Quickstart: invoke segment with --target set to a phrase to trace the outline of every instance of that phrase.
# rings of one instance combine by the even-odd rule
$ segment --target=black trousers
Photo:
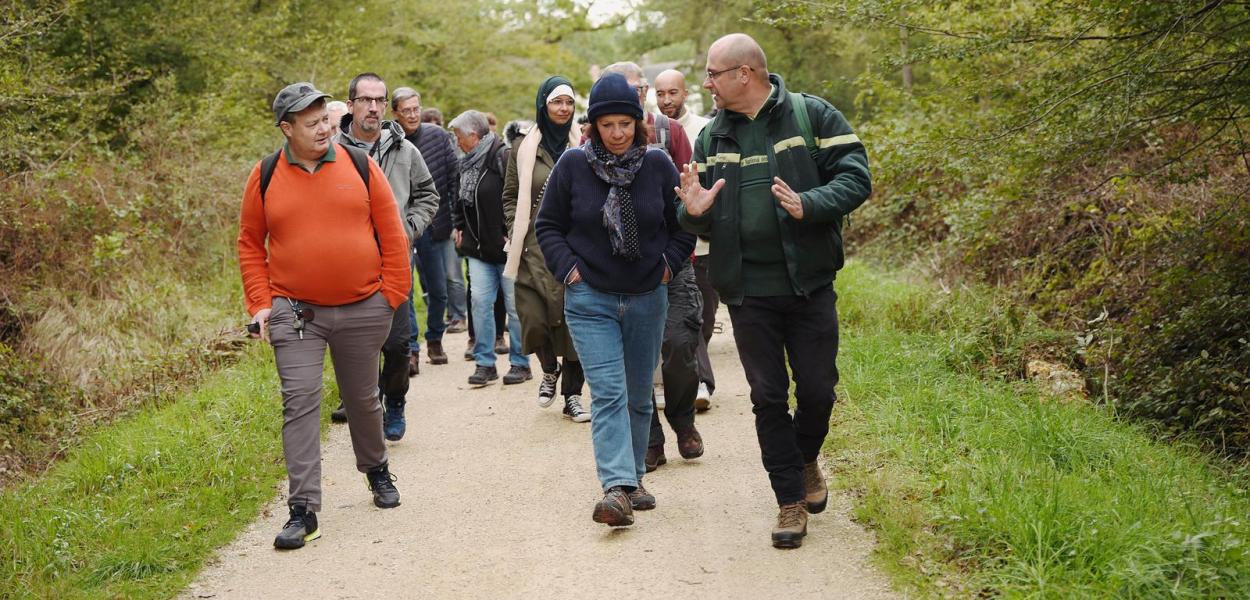
[[[664,388],[666,403],[663,413],[671,428],[676,431],[694,426],[695,416],[694,402],[700,381],[698,373],[696,356],[700,338],[702,303],[693,270],[688,264],[672,278],[668,285],[669,304],[661,350],[661,372]],[[659,416],[659,411],[654,409],[655,400],[653,395],[653,409],[648,447],[663,447],[665,439]]]
[[[712,284],[708,268],[708,255],[694,257],[693,262],[694,272],[702,302],[702,314],[701,337],[697,350],[698,370],[700,381],[706,384],[710,392],[715,393],[715,380],[708,352],[708,345],[713,334],[715,325],[715,317],[719,302],[719,296]]]
[[[406,301],[394,311],[390,330],[382,348],[382,364],[379,380],[379,388],[382,401],[394,406],[402,406],[406,400],[406,394],[409,388],[408,366],[410,351],[409,347],[411,335],[410,322],[410,301]]]
[[[838,375],[836,360],[838,345],[838,325],[835,293],[831,286],[808,296],[745,297],[741,305],[728,307],[737,348],[750,389],[762,460],[779,506],[804,500],[803,466],[817,458],[828,431]],[[789,409],[789,378],[787,374],[787,360],[793,376],[797,406],[792,416]]]
[[[584,374],[579,362],[565,359],[561,367],[557,356],[552,346],[548,344],[539,349],[535,354],[539,360],[543,373],[553,373],[560,368],[561,395],[567,398],[574,395],[581,395],[585,381]]]

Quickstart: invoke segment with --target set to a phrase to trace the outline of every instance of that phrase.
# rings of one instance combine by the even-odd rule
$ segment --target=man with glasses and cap
[[[375,505],[385,509],[401,504],[391,473],[382,428],[382,410],[378,397],[379,353],[390,329],[394,312],[406,299],[412,284],[408,258],[408,238],[385,174],[365,153],[331,142],[332,129],[324,101],[331,96],[315,89],[310,83],[300,82],[284,87],[272,104],[274,120],[286,140],[282,148],[256,165],[247,180],[242,201],[238,250],[246,304],[255,333],[272,344],[283,398],[283,451],[289,478],[289,520],[273,542],[277,548],[295,549],[320,536],[316,515],[321,507],[320,413],[324,355],[329,347],[340,394],[346,407],[357,469],[364,474]]]

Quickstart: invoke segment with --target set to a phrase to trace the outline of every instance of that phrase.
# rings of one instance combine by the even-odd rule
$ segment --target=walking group
[[[717,108],[710,120],[687,110],[685,76],[671,69],[655,78],[657,114],[644,110],[649,86],[641,67],[628,61],[608,66],[590,88],[583,128],[574,128],[578,95],[569,79],[552,75],[537,87],[533,125],[498,133],[491,114],[469,109],[450,120],[448,131],[410,86],[394,89],[373,72],[353,78],[343,105],[304,81],[286,86],[273,101],[273,118],[286,143],[255,166],[243,191],[238,247],[245,299],[255,333],[273,347],[283,402],[283,448],[289,479],[289,520],[275,539],[276,548],[295,549],[320,536],[316,514],[321,510],[320,415],[324,355],[328,347],[342,403],[331,416],[348,427],[357,465],[378,508],[398,507],[401,499],[388,465],[386,440],[400,441],[405,433],[404,411],[410,378],[420,373],[420,348],[412,275],[415,268],[427,309],[425,337],[429,364],[448,365],[443,333],[468,330],[471,388],[498,381],[497,354],[507,354],[506,386],[531,381],[530,354],[538,357],[537,403],[544,408],[563,398],[563,415],[573,422],[588,422],[602,496],[591,509],[593,521],[615,527],[633,525],[636,512],[657,508],[657,498],[644,484],[645,475],[666,463],[662,411],[684,459],[698,458],[705,450],[694,416],[709,407],[716,385],[707,351],[718,303],[726,304],[751,399],[762,460],[779,508],[770,543],[781,549],[801,546],[810,514],[824,511],[828,493],[818,459],[833,408],[839,331],[833,280],[843,263],[842,222],[872,192],[866,152],[842,114],[820,97],[787,91],[781,76],[769,72],[763,49],[746,34],[730,34],[709,46],[703,84]]]

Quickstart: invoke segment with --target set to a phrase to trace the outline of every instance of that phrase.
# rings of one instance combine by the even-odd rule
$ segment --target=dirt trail
[[[662,598],[895,598],[884,576],[867,561],[875,538],[848,518],[849,499],[834,494],[827,512],[813,516],[801,550],[773,550],[768,540],[776,509],[759,457],[746,385],[723,308],[726,331],[713,337],[711,348],[719,386],[710,411],[697,417],[708,450],[700,460],[682,461],[667,430],[669,463],[647,477],[646,484],[659,500],[657,510],[637,513],[634,527],[614,531],[591,521],[591,507],[601,496],[595,476],[588,424],[574,424],[560,417],[559,403],[542,410],[535,403],[537,383],[469,389],[465,382],[473,367],[460,359],[467,336],[448,335],[444,343],[453,362],[442,367],[423,364],[409,394],[407,436],[390,447],[390,460],[404,504],[385,511],[374,507],[362,476],[355,471],[346,426],[335,425],[323,450],[323,511],[318,515],[323,537],[294,552],[275,552],[271,541],[286,519],[285,490],[239,538],[223,549],[181,596],[185,598],[573,598],[602,594]]]

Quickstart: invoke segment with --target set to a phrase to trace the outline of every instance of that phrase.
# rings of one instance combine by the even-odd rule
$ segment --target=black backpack
[[[369,157],[365,150],[346,144],[340,144],[348,153],[356,170],[367,188],[369,184]],[[281,153],[280,149],[262,159],[260,167],[260,190],[262,205],[265,200],[265,194],[268,188]]]

